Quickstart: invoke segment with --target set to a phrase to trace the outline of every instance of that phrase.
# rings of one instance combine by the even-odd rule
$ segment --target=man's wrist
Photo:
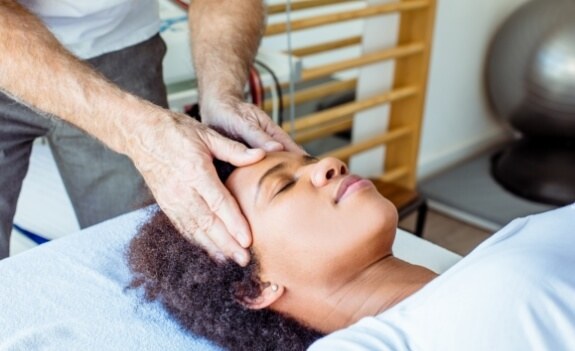
[[[243,93],[241,94],[234,93],[228,92],[213,92],[215,93],[202,95],[199,102],[200,109],[200,113],[203,118],[209,118],[211,113],[220,109],[220,106],[225,105],[233,106],[240,102],[244,101]],[[201,120],[208,123],[208,120],[203,120]]]
[[[176,123],[170,115],[170,111],[154,105],[145,101],[138,101],[138,105],[130,109],[130,113],[120,120],[115,122],[118,133],[116,143],[119,152],[126,155],[134,160],[142,153],[147,153],[154,148],[154,141],[159,139],[155,136],[166,128],[169,123]]]
[[[234,88],[230,88],[231,83],[225,88],[221,87],[221,84],[212,84],[208,86],[199,86],[199,101],[200,105],[207,103],[211,101],[224,101],[239,100],[243,100],[245,93],[243,88],[239,88],[240,84],[235,84],[239,87]]]

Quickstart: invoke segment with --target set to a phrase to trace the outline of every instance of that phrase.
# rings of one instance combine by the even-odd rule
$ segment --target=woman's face
[[[267,155],[265,159],[253,165],[236,169],[227,180],[226,185],[237,200],[251,227],[253,238],[253,248],[260,262],[263,280],[279,282],[287,287],[315,283],[323,284],[338,283],[333,280],[349,278],[380,258],[390,253],[397,222],[397,214],[393,205],[379,194],[371,182],[349,174],[345,164],[334,158],[317,159],[286,152],[274,152]]]

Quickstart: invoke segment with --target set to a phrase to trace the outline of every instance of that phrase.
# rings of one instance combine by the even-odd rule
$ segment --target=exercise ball
[[[497,32],[491,45],[487,59],[486,76],[487,93],[495,113],[517,131],[521,138],[496,155],[492,163],[492,172],[496,180],[511,192],[532,200],[559,205],[575,201],[575,21],[575,0],[532,0],[522,6],[509,17]]]

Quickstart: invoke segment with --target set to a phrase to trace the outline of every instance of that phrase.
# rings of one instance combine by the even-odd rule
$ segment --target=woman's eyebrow
[[[283,161],[268,169],[262,176],[258,182],[257,189],[254,200],[258,198],[261,187],[265,180],[269,178],[273,175],[282,171],[287,167],[287,162]],[[315,162],[319,159],[312,156],[306,155],[302,155],[302,164],[305,165]]]
[[[302,157],[303,163],[307,165],[307,164],[319,161],[319,158],[309,155],[303,155]]]
[[[256,198],[258,197],[262,184],[264,183],[266,179],[270,178],[273,174],[278,173],[284,170],[287,166],[287,162],[283,161],[275,165],[267,170],[262,176],[258,182],[257,187]]]

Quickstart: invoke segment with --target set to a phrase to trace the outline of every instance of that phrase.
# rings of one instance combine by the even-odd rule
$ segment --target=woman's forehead
[[[256,163],[238,168],[239,171],[244,170],[248,170],[256,173],[260,172],[264,172],[268,169],[281,162],[298,162],[303,157],[299,154],[294,153],[292,152],[280,151],[278,152],[271,152],[267,153],[263,159]]]
[[[302,159],[302,155],[297,153],[285,151],[274,151],[276,152],[271,152],[267,153],[263,160],[255,164],[257,164],[263,162],[285,161],[291,160],[296,161],[298,161]]]
[[[233,177],[233,179],[242,178],[242,181],[247,181],[251,180],[257,182],[259,178],[257,176],[261,177],[268,169],[281,162],[289,162],[297,160],[298,155],[294,153],[281,151],[282,152],[271,152],[267,153],[265,157],[261,160],[253,164],[240,167],[236,168],[226,183],[227,185]]]

